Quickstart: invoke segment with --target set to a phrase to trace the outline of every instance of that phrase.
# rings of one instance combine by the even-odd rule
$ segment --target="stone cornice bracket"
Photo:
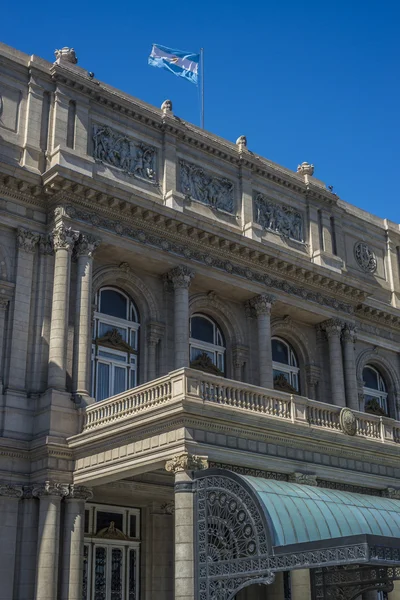
[[[316,487],[318,484],[316,475],[310,474],[308,474],[297,472],[288,475],[288,481],[292,483],[300,484],[305,485],[312,486]]]
[[[54,496],[62,498],[69,495],[69,488],[68,484],[63,484],[49,481],[45,481],[43,484],[39,484],[33,487],[32,491],[32,495],[35,497],[40,498],[44,496]]]
[[[186,452],[174,457],[166,462],[165,467],[166,471],[169,472],[174,473],[186,471],[192,471],[203,470],[208,468],[208,457],[202,456],[192,455]]]
[[[0,484],[0,497],[5,497],[18,499],[23,497],[23,488],[21,485],[7,484]]]
[[[37,244],[40,238],[40,235],[28,230],[22,228],[18,228],[17,233],[17,244],[18,248],[27,252],[34,252]]]
[[[191,282],[195,275],[195,272],[185,265],[179,265],[168,272],[168,279],[172,282],[174,289],[178,288],[182,288],[189,289]]]
[[[46,235],[41,235],[39,241],[38,245],[39,247],[39,252],[44,255],[53,255],[54,253],[53,239],[51,234],[44,234]]]
[[[304,162],[297,166],[297,173],[303,176],[304,178],[305,183],[308,184],[309,182],[309,177],[312,177],[314,173],[314,165],[310,164],[306,162]]]
[[[276,300],[275,296],[268,294],[261,294],[251,299],[251,304],[255,311],[257,316],[264,314],[270,315],[272,306]]]
[[[339,338],[341,334],[345,324],[344,321],[334,318],[326,321],[321,324],[322,328],[325,332],[328,338],[330,337],[339,336]]]
[[[74,231],[71,227],[66,227],[62,224],[53,230],[52,234],[52,238],[55,250],[61,249],[65,249],[71,252],[76,242],[78,241],[80,234],[78,231]]]
[[[357,330],[354,324],[346,323],[344,328],[342,334],[343,339],[347,342],[352,342],[352,343],[356,342],[357,338]]]
[[[93,493],[92,489],[85,486],[77,486],[71,483],[68,487],[68,494],[66,495],[66,499],[82,500],[87,501],[91,500],[93,497]]]
[[[85,256],[92,258],[94,253],[102,241],[89,234],[81,233],[75,246],[74,250],[76,257]]]

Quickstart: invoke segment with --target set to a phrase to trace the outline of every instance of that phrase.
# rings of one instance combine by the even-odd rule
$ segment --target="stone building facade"
[[[377,508],[400,500],[400,334],[399,225],[373,216],[343,201],[314,176],[314,167],[305,161],[293,172],[252,153],[242,135],[234,145],[175,117],[170,100],[158,110],[99,81],[78,65],[73,49],[62,48],[53,64],[0,44],[0,507],[0,600],[159,600],[302,599],[327,597],[319,586],[322,559],[293,551],[284,563],[277,560],[277,542],[264,557],[266,567],[251,567],[248,556],[258,544],[251,540],[243,551],[229,549],[234,526],[225,539],[215,523],[228,523],[221,510],[212,521],[214,492],[209,495],[207,563],[233,565],[241,556],[247,565],[240,577],[202,572],[201,488],[205,481],[247,497],[241,486],[253,478],[298,494],[326,493],[364,499]],[[399,559],[393,542],[389,560],[362,590],[365,598],[400,597],[395,581]],[[335,550],[335,561],[325,563],[342,577],[340,551]],[[367,561],[358,544],[355,559],[346,551],[347,563]]]

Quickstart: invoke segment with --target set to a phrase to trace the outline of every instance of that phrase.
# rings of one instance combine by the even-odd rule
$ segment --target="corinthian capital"
[[[32,491],[32,495],[39,498],[43,496],[54,496],[62,498],[68,495],[69,491],[69,487],[67,484],[63,484],[49,481],[45,481],[43,484],[39,484],[33,487]]]
[[[75,247],[76,257],[85,256],[92,257],[96,249],[102,241],[96,238],[92,235],[83,233],[84,234],[80,234],[79,238]]]
[[[275,301],[275,296],[268,294],[261,294],[252,299],[251,303],[257,315],[257,316],[265,314],[271,314],[271,310],[272,306]]]
[[[53,230],[52,237],[55,250],[62,249],[66,249],[72,251],[73,247],[75,243],[79,238],[79,232],[73,230],[69,227],[65,227],[62,223],[60,226]]]
[[[0,484],[0,497],[17,498],[17,499],[22,498],[23,494],[23,487],[19,485],[7,484]]]
[[[50,255],[54,253],[53,241],[52,236],[53,235],[41,235],[39,241],[39,251],[41,254]]]
[[[339,319],[333,318],[335,319],[330,319],[322,323],[322,327],[323,329],[326,333],[328,337],[327,338],[340,336],[344,326],[345,325],[343,321]]]
[[[345,342],[354,343],[356,340],[357,329],[356,328],[353,324],[347,323],[346,322],[342,335]]]
[[[202,456],[192,455],[186,452],[181,454],[174,457],[166,462],[165,467],[166,471],[176,473],[182,471],[203,470],[208,468],[208,461],[206,457]]]
[[[168,278],[172,283],[175,289],[178,288],[184,288],[188,289],[193,278],[195,274],[191,269],[184,265],[180,265],[172,269],[168,274]]]
[[[36,245],[39,241],[40,235],[28,230],[20,228],[18,228],[17,235],[17,244],[19,248],[27,252],[34,252]]]
[[[87,501],[93,499],[93,493],[92,489],[85,486],[78,486],[71,484],[68,488],[67,500],[68,499],[82,500]]]

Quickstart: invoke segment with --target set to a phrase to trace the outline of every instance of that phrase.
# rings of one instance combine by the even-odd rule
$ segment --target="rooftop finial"
[[[163,115],[172,113],[172,108],[173,108],[171,100],[167,99],[162,103],[161,108]]]
[[[56,49],[55,51],[56,61],[64,62],[68,62],[72,64],[77,64],[78,62],[74,48],[64,47],[60,50]]]
[[[314,165],[307,163],[309,162],[304,162],[297,166],[297,173],[303,175],[306,185],[308,182],[308,178],[313,176],[314,172]]]
[[[236,140],[236,145],[237,145],[240,152],[244,150],[247,146],[247,140],[246,136],[242,135]]]

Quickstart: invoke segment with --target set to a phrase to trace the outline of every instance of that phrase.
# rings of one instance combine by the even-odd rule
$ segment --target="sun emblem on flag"
[[[178,63],[179,59],[178,57],[174,56],[169,58],[169,62],[174,63],[174,64]]]

